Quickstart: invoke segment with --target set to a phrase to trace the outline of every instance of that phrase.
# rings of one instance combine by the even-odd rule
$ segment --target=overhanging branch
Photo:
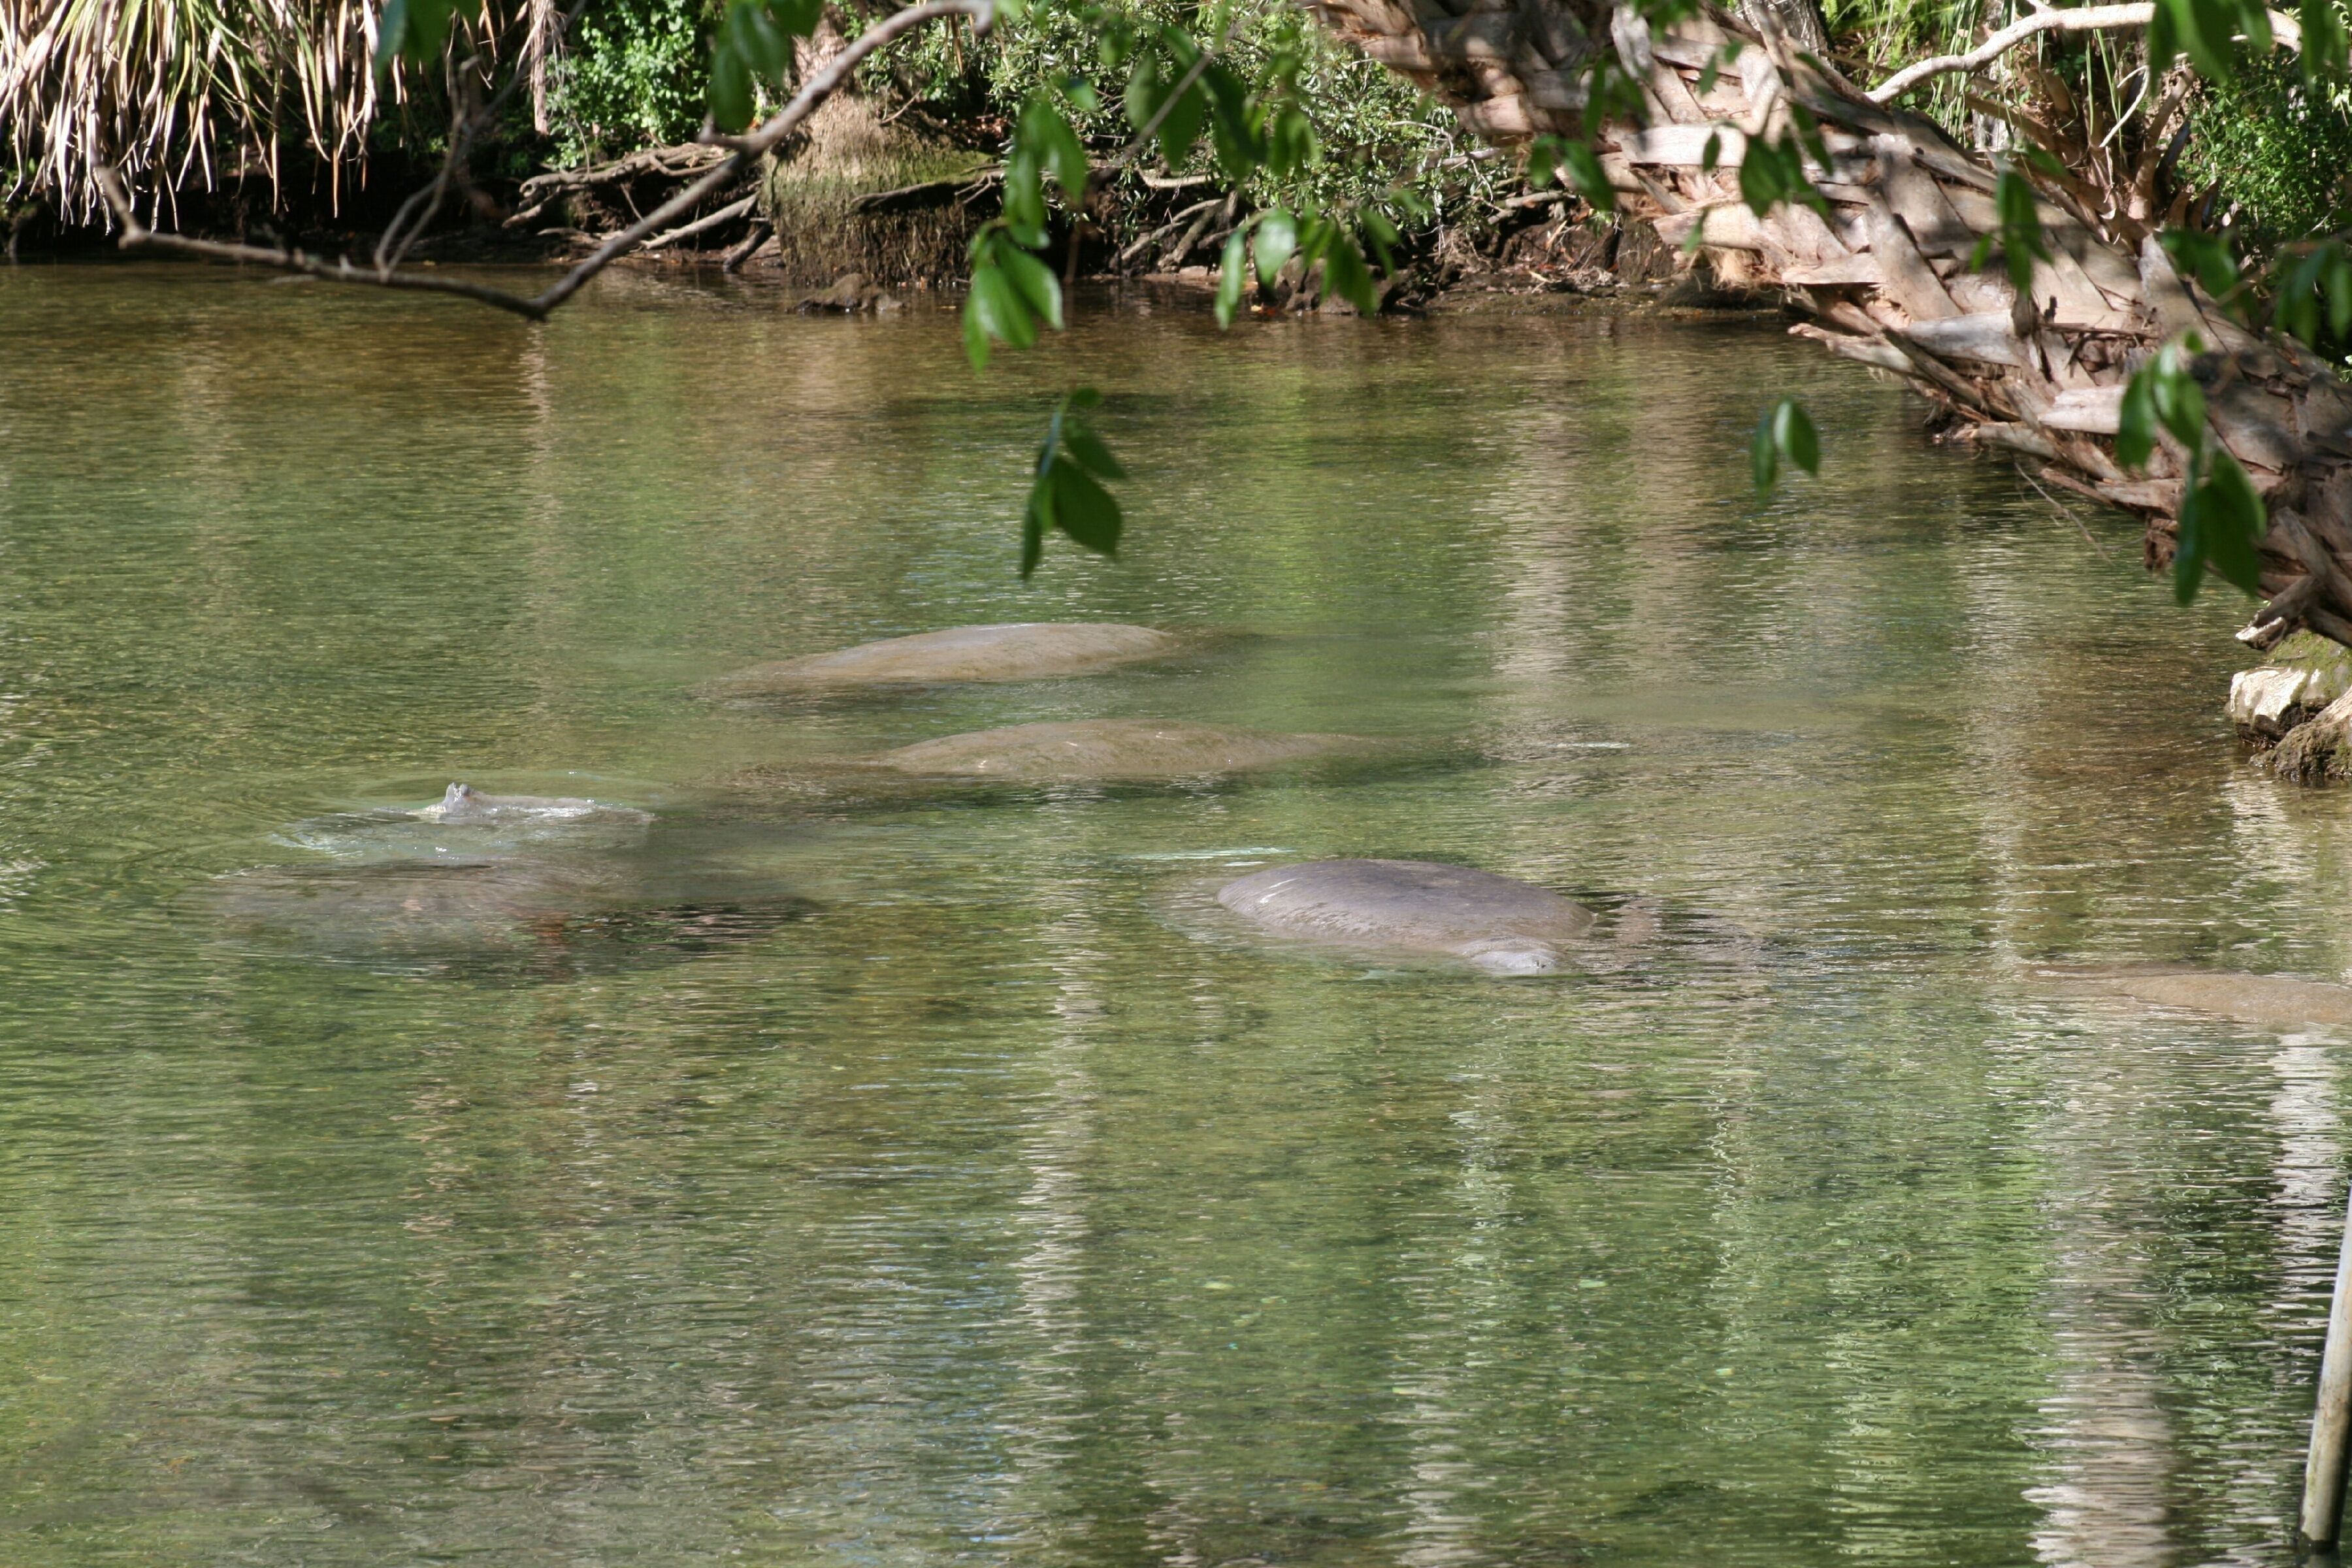
[[[2153,4],[2136,3],[2039,10],[1990,35],[1982,44],[1969,51],[1930,58],[1907,66],[1865,94],[1874,103],[1887,104],[1921,82],[1939,75],[1978,70],[2016,46],[2041,34],[2050,32],[2072,33],[2121,30],[2147,26],[2154,16]],[[2289,49],[2300,49],[2300,23],[2278,11],[2270,11],[2269,17],[2275,39]]]

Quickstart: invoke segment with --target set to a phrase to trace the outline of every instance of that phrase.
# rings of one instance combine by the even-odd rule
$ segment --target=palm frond
[[[373,53],[375,0],[0,0],[0,116],[15,172],[8,195],[46,195],[71,218],[85,219],[104,211],[91,174],[101,164],[121,168],[160,204],[191,184],[212,188],[226,175],[264,174],[278,189],[286,150],[304,146],[337,181],[365,156],[365,130],[380,108]],[[521,7],[487,0],[452,47],[487,55]],[[388,93],[395,101],[409,90],[405,73],[387,73]]]

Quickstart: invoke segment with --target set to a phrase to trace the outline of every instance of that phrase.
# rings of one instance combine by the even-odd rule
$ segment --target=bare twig
[[[1920,82],[1942,74],[1976,71],[2019,44],[2045,32],[2082,33],[2146,27],[2154,16],[2154,5],[2142,3],[2036,10],[1990,35],[1982,45],[1965,52],[1935,57],[1911,64],[1864,95],[1874,103],[1886,104]],[[2301,24],[2280,12],[2271,11],[2268,16],[2276,41],[2285,48],[2300,50]]]
[[[727,274],[734,273],[772,238],[775,232],[772,223],[766,219],[755,217],[745,238],[738,245],[728,252],[722,262],[721,270]]]
[[[759,199],[754,193],[691,222],[646,240],[644,248],[650,251],[721,225],[749,213]]]
[[[293,247],[268,247],[202,240],[174,234],[155,234],[139,220],[119,172],[103,166],[93,173],[100,190],[123,228],[122,249],[161,249],[214,260],[265,266],[328,280],[457,295],[535,319],[546,314],[534,302],[501,290],[435,275],[401,271],[384,272],[354,265],[345,258],[331,262]]]
[[[706,136],[708,141],[733,148],[732,153],[691,184],[620,233],[612,236],[544,291],[528,298],[488,287],[390,268],[363,268],[343,258],[331,262],[289,247],[275,248],[202,240],[154,232],[139,221],[121,175],[110,168],[99,171],[100,188],[123,226],[122,249],[157,248],[221,261],[264,266],[331,281],[457,295],[535,320],[543,320],[614,259],[740,178],[762,156],[784,141],[818,105],[838,90],[863,58],[910,30],[945,16],[970,16],[977,33],[985,34],[992,19],[994,0],[924,0],[880,19],[811,77],[780,112],[752,132],[741,137]]]

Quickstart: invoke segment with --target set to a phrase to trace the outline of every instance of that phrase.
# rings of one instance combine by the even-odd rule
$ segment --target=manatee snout
[[[1506,941],[1488,945],[1475,944],[1459,952],[1476,968],[1486,973],[1500,976],[1521,976],[1551,973],[1562,967],[1558,951],[1545,944],[1517,941]]]
[[[1222,905],[1268,931],[1318,943],[1357,950],[1424,953],[1459,958],[1487,975],[1520,976],[1551,973],[1562,967],[1561,948],[1590,934],[1595,921],[1591,910],[1545,888],[1468,868],[1418,861],[1353,859],[1316,862],[1268,868],[1228,884],[1217,894]]]

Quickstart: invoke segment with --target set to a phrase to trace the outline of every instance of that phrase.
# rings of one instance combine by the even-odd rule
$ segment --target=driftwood
[[[1781,292],[1810,319],[1793,330],[1847,357],[1897,374],[1942,409],[1958,434],[2017,453],[2040,479],[2139,514],[2151,568],[2171,560],[2187,455],[2160,449],[2144,472],[2126,473],[2114,456],[2123,384],[2157,348],[2193,332],[2207,348],[2190,365],[2206,388],[2214,437],[2248,470],[2271,518],[2261,549],[2265,606],[2245,637],[2266,647],[2299,626],[2352,645],[2352,396],[2315,354],[2247,331],[2176,271],[2153,235],[2161,215],[2130,200],[2097,205],[2048,183],[2038,208],[2053,257],[2033,264],[2031,294],[2021,300],[2003,268],[1970,269],[1978,240],[1998,231],[1994,169],[1925,120],[1861,89],[1787,42],[1769,12],[1749,22],[1718,10],[1651,37],[1612,37],[1610,7],[1581,0],[1313,0],[1322,19],[1372,57],[1454,104],[1465,126],[1504,146],[1581,132],[1584,64],[1604,49],[1640,71],[1647,123],[1612,126],[1602,135],[1601,162],[1626,220],[1652,224],[1664,241],[1702,250],[1721,282]],[[1793,102],[1809,110],[1820,125],[1830,166],[1810,168],[1830,212],[1786,203],[1759,218],[1741,202],[1738,175],[1749,137],[1786,137]],[[2151,121],[2158,142],[2180,99],[2177,82],[2164,89]],[[2157,177],[2153,150],[2122,194],[2147,193]],[[1703,167],[1709,141],[1719,150],[1716,171]]]

